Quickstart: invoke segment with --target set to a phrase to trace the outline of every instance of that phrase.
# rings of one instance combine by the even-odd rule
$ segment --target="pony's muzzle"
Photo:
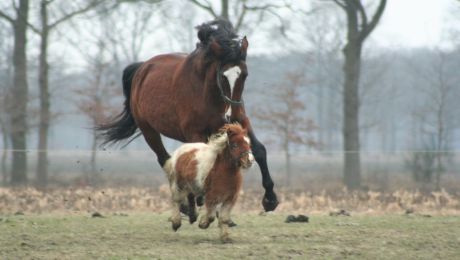
[[[249,152],[242,157],[241,163],[241,167],[244,169],[250,168],[254,162],[254,160],[255,160],[253,155],[252,152]]]

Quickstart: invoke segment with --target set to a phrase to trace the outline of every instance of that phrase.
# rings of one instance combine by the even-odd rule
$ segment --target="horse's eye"
[[[233,143],[232,145],[231,143],[231,148],[234,149],[238,148],[238,145]]]

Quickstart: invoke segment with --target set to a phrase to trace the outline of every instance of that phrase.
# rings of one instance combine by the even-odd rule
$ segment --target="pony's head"
[[[232,104],[241,104],[241,98],[244,87],[245,80],[248,74],[247,70],[246,61],[248,42],[246,37],[239,38],[230,22],[222,19],[219,19],[197,26],[198,32],[198,37],[200,41],[196,47],[203,49],[208,60],[216,64],[216,75],[218,87],[225,102]]]
[[[250,144],[250,140],[247,136],[247,131],[241,127],[241,125],[237,123],[232,124],[226,124],[218,131],[223,134],[226,134],[227,138],[227,144],[226,149],[230,159],[232,163],[239,167],[246,169],[252,166],[254,161],[254,157],[251,150]]]

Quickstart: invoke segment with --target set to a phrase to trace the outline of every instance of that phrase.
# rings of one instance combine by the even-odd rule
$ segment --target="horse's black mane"
[[[241,60],[245,60],[245,55],[241,51],[241,43],[236,32],[233,27],[233,26],[229,21],[222,19],[216,19],[216,20],[204,23],[196,27],[198,31],[198,37],[200,41],[197,45],[198,48],[203,48],[210,54],[210,46],[213,40],[216,40],[222,49],[222,53],[220,58],[224,63],[231,62],[235,62]]]

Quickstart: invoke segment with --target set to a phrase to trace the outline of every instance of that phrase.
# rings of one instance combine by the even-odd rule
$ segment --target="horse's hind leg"
[[[162,168],[163,167],[165,163],[170,157],[169,153],[166,150],[162,142],[161,136],[155,129],[151,128],[148,124],[138,123],[139,128],[140,128],[145,139],[150,148],[154,151],[157,156],[157,159]]]

